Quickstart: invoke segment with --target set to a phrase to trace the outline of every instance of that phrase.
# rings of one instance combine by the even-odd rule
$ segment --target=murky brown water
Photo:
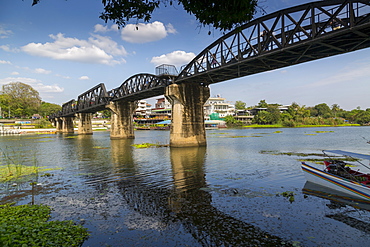
[[[93,136],[39,135],[17,136],[0,136],[0,148],[24,164],[43,166],[57,169],[48,172],[53,176],[37,177],[38,186],[32,192],[29,182],[0,184],[0,197],[2,203],[12,201],[23,204],[33,201],[49,205],[54,209],[52,216],[54,220],[73,220],[89,229],[91,236],[82,246],[276,246],[285,245],[308,246],[367,246],[370,235],[370,205],[357,204],[347,200],[339,202],[331,197],[325,198],[325,194],[315,194],[305,180],[297,156],[265,154],[260,151],[318,153],[325,149],[340,149],[369,154],[370,146],[362,137],[370,139],[370,127],[336,128],[212,130],[207,132],[208,147],[204,148],[170,148],[166,147],[142,149],[137,149],[130,144],[147,142],[169,144],[169,131],[136,131],[136,140],[109,140],[109,132],[95,132]],[[292,204],[286,197],[276,195],[290,190],[295,195]]]

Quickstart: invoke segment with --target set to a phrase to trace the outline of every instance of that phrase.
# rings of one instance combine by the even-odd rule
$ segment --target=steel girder
[[[286,9],[264,16],[242,26],[220,38],[205,49],[186,66],[175,80],[175,83],[183,83],[189,81],[204,84],[210,84],[271,70],[348,52],[370,47],[370,0],[328,0],[324,1],[314,2]]]
[[[169,85],[173,83],[173,79],[169,76],[159,77],[155,75],[149,74],[138,74],[131,77],[122,83],[121,86],[109,92],[110,96],[112,97],[112,101],[124,100],[127,101],[133,101],[152,97],[157,96],[164,94],[165,88]]]
[[[73,98],[72,100],[71,100],[67,102],[62,105],[62,110],[55,116],[58,117],[71,117],[75,115],[77,109],[76,102]]]
[[[102,83],[101,83],[96,86],[83,93],[78,96],[76,113],[94,113],[98,111],[104,110],[106,105],[109,103],[109,97],[106,89],[104,84]]]

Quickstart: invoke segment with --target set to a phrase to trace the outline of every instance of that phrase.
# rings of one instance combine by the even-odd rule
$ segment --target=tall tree
[[[331,109],[334,114],[334,117],[336,117],[337,112],[341,110],[339,105],[337,104],[333,104]]]
[[[331,110],[329,106],[325,103],[320,103],[322,104],[315,105],[314,108],[317,112],[316,114],[318,114],[315,116],[319,116],[322,117],[327,118],[331,116]]]
[[[235,105],[235,109],[242,110],[246,109],[246,103],[242,101],[236,101]]]
[[[224,30],[228,30],[245,23],[251,20],[256,11],[258,0],[174,0],[101,0],[105,10],[100,16],[105,22],[112,21],[121,27],[124,27],[130,19],[134,19],[136,23],[142,20],[145,22],[149,22],[152,17],[152,13],[157,9],[161,7],[171,6],[174,4],[180,5],[187,12],[194,15],[201,25],[211,25],[217,29]],[[33,0],[33,6],[41,1],[39,0]]]
[[[2,90],[3,94],[7,95],[9,101],[8,105],[13,113],[14,114],[20,116],[29,116],[36,113],[41,103],[41,99],[38,92],[29,85],[19,82],[13,82],[8,84],[3,85]]]
[[[257,106],[259,108],[267,108],[268,106],[268,102],[267,104],[266,100],[260,100],[260,101]]]

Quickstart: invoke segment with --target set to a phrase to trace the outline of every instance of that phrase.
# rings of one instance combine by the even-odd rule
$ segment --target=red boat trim
[[[370,200],[370,195],[362,192],[356,189],[350,187],[344,184],[324,176],[317,172],[310,170],[305,167],[306,166],[310,168],[321,172],[321,171],[311,166],[306,164],[307,163],[302,162],[302,169],[306,172],[325,180],[340,187],[341,187],[369,200]],[[360,183],[354,182],[355,181],[345,180],[348,182],[361,186],[368,188],[368,187]],[[342,180],[344,179],[340,177],[335,175],[326,173],[327,176],[335,177]]]

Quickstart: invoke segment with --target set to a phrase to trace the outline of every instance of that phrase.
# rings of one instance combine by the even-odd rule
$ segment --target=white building
[[[213,113],[218,113],[219,117],[223,118],[229,115],[234,115],[235,113],[235,105],[228,102],[225,102],[225,98],[220,97],[220,95],[215,96],[217,97],[210,97],[206,102],[204,105],[204,113],[205,117],[207,117]]]
[[[138,100],[138,105],[136,111],[135,110],[135,115],[142,116],[149,116],[151,113],[151,105],[146,102],[145,100],[140,100],[139,102]]]

